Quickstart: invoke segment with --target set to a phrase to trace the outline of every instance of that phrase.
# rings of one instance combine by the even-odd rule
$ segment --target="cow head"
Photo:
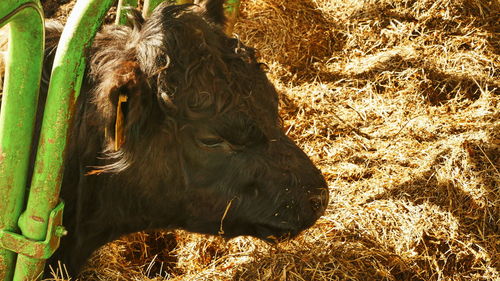
[[[96,119],[102,124],[106,140],[104,165],[87,172],[87,176],[112,175],[107,182],[120,182],[121,188],[134,190],[133,200],[147,202],[141,211],[153,227],[179,227],[192,231],[227,236],[250,235],[268,240],[292,237],[311,225],[324,213],[328,200],[327,185],[320,172],[299,147],[283,133],[278,112],[278,94],[255,59],[253,49],[244,45],[237,39],[226,36],[223,31],[224,20],[222,6],[223,1],[208,1],[205,6],[170,6],[162,3],[146,21],[136,15],[133,28],[115,30],[113,36],[126,39],[113,41],[108,37],[98,37],[96,45],[102,45],[91,58],[90,73],[96,82],[91,101],[97,109]]]

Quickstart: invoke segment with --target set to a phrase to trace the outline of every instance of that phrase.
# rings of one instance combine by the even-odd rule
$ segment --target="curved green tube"
[[[0,27],[8,23],[10,28],[9,35],[9,50],[6,65],[4,91],[1,98],[2,102],[0,112],[0,231],[18,232],[17,221],[23,207],[29,164],[30,151],[34,127],[36,107],[43,59],[43,43],[44,39],[43,16],[41,6],[38,0],[1,0],[0,5]],[[16,253],[0,248],[0,280],[11,280],[15,263]]]

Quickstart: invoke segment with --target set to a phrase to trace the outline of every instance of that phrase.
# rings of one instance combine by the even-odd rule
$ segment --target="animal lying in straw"
[[[285,135],[280,124],[277,93],[256,60],[253,49],[224,34],[223,0],[213,0],[202,6],[161,4],[147,20],[135,12],[132,26],[106,26],[98,33],[88,54],[88,64],[81,92],[77,100],[67,152],[61,195],[66,204],[64,223],[69,233],[49,263],[55,265],[59,259],[72,275],[76,274],[92,253],[101,246],[125,234],[150,229],[167,229],[178,228],[190,231],[231,237],[248,235],[271,241],[291,238],[312,225],[324,212],[328,199],[327,185],[321,173],[299,147]],[[52,22],[46,28],[47,39],[45,70],[49,70],[62,25]],[[47,88],[45,83],[42,87],[42,98]]]

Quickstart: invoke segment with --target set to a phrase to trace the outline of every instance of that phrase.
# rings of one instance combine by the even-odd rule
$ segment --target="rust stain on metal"
[[[59,247],[60,243],[60,238],[55,236],[55,234],[52,239],[49,242],[51,251],[55,252],[55,250]]]
[[[11,236],[7,235],[6,234],[3,238],[2,236],[2,242],[4,246],[7,249],[22,248],[25,246],[21,243],[17,243],[19,242]]]
[[[6,157],[5,154],[1,149],[0,147],[0,163],[3,162],[3,161],[5,158]]]
[[[0,280],[6,280],[7,278],[7,260],[3,258],[4,257],[0,255]]]
[[[33,256],[36,258],[39,258],[44,256],[45,251],[44,247],[40,247],[36,246],[33,250],[34,250]]]
[[[42,223],[46,221],[42,218],[37,216],[31,216],[30,218],[38,222],[42,222]]]

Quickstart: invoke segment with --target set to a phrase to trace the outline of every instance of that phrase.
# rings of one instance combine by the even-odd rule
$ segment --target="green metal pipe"
[[[75,101],[79,93],[85,68],[84,53],[90,47],[94,37],[111,5],[116,1],[112,0],[78,0],[68,19],[62,34],[55,57],[48,93],[35,165],[30,194],[28,200],[26,210],[20,217],[19,225],[24,236],[30,239],[40,241],[45,239],[47,232],[47,223],[51,212],[57,204],[63,172],[63,162],[66,145],[66,138]],[[29,280],[36,280],[43,270],[45,260],[32,258],[22,255],[18,256],[14,281]]]
[[[156,7],[165,0],[144,0],[143,10],[142,13],[144,17],[149,17],[149,16]]]
[[[42,66],[44,33],[42,9],[38,1],[16,0],[1,0],[0,5],[0,27],[8,23],[10,28],[9,35],[8,55],[6,63],[5,80],[0,115],[0,232],[6,231],[17,232],[17,221],[24,204],[24,194],[26,187],[27,175],[34,125],[37,100]],[[0,280],[11,280],[15,263],[16,253],[0,248]]]
[[[127,23],[127,8],[137,8],[138,6],[138,0],[119,0],[117,7],[117,14],[115,23],[117,24],[124,25]]]
[[[224,7],[225,11],[225,14],[227,18],[226,31],[225,29],[226,34],[231,35],[235,24],[239,15],[240,4],[240,0],[226,0]]]

